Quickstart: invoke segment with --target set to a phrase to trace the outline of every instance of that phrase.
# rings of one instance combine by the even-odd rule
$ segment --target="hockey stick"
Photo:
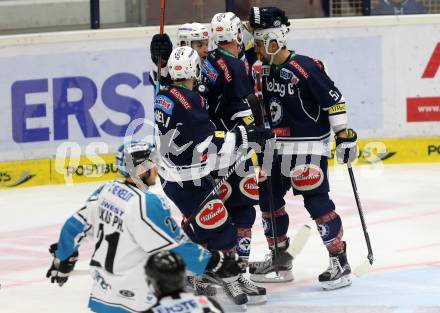
[[[347,163],[348,170],[351,182],[352,187],[356,202],[360,219],[368,251],[367,259],[361,264],[356,267],[354,271],[354,274],[359,277],[367,273],[371,268],[373,264],[374,258],[369,235],[367,229],[361,204],[353,172],[352,168],[351,163]]]
[[[311,228],[309,225],[305,224],[300,229],[294,237],[287,250],[292,256],[294,260],[297,256],[298,256],[304,247],[308,240],[311,234]]]
[[[164,33],[165,13],[165,0],[161,0],[161,8],[160,27],[160,34],[163,35]],[[160,89],[161,68],[162,66],[162,56],[163,55],[159,54],[158,66],[157,77],[156,91],[156,95],[159,93]]]
[[[220,188],[235,171],[239,165],[243,163],[248,158],[247,156],[247,152],[246,150],[241,153],[239,157],[231,167],[229,168],[227,173],[223,177],[223,178],[218,181],[214,186],[212,190],[204,199],[199,205],[197,209],[187,218],[183,221],[182,226],[185,230],[189,226],[192,221],[203,208],[211,199],[211,198],[215,196]]]
[[[278,247],[277,230],[277,226],[275,220],[275,213],[273,197],[272,182],[271,175],[267,175],[267,177],[263,184],[265,183],[268,191],[269,203],[269,208],[271,216],[271,227],[273,235],[274,245],[274,264],[277,264],[279,254]],[[255,120],[255,125],[259,127],[264,128],[265,124],[261,98],[258,97],[251,93],[247,98],[249,104]],[[256,73],[257,85],[261,86],[260,76],[258,70]],[[277,160],[276,148],[274,146],[274,159]]]

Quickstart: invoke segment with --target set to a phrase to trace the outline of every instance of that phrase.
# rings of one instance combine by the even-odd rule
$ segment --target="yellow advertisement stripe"
[[[68,184],[86,182],[93,182],[107,180],[112,180],[116,178],[121,177],[114,162],[115,158],[114,155],[100,155],[93,158],[82,157],[78,158],[58,159],[51,160],[51,175],[53,184],[61,184],[65,183]]]
[[[358,146],[359,150],[358,155],[358,159],[354,165],[362,165],[380,162],[387,164],[420,163],[435,163],[440,162],[440,137],[431,137],[429,138],[409,138],[387,139],[378,139],[360,140]],[[334,144],[333,142],[332,156],[330,161],[332,162],[334,157]]]
[[[16,188],[50,184],[51,182],[50,160],[22,160],[24,161],[0,162],[0,189]]]
[[[0,189],[16,188],[49,184],[64,184],[103,181],[111,180],[121,177],[114,163],[114,154],[109,155],[101,155],[89,158],[87,157],[51,160],[30,160],[6,162],[0,162]],[[379,162],[386,164],[421,163],[436,163],[440,162],[440,137],[431,137],[429,138],[415,138],[381,139],[360,140],[358,158],[354,165],[366,165]],[[335,151],[333,143],[332,155],[328,163],[333,164]]]

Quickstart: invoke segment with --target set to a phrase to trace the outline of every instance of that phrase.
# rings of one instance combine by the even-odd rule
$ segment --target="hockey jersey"
[[[175,296],[169,296],[161,298],[156,305],[147,311],[147,313],[169,313],[173,312],[186,313],[220,313],[224,312],[220,306],[214,299],[203,296],[199,296],[188,293],[181,293]]]
[[[209,115],[219,129],[227,131],[233,129],[235,126],[243,124],[242,118],[253,115],[245,98],[253,91],[250,67],[246,59],[241,60],[222,48],[218,48],[210,52],[202,67],[202,81],[207,87],[207,91],[206,95],[209,107]]]
[[[55,254],[58,259],[65,260],[77,250],[82,241],[86,236],[92,239],[95,244],[95,249],[90,264],[91,272],[94,282],[89,301],[89,306],[92,311],[99,312],[108,312],[109,308],[119,309],[123,312],[135,312],[145,310],[154,304],[154,298],[149,294],[144,271],[144,266],[150,254],[163,249],[170,249],[179,254],[184,260],[189,270],[197,274],[203,274],[210,258],[210,253],[202,247],[190,241],[181,230],[170,214],[169,206],[164,198],[150,192],[145,192],[132,185],[122,181],[115,180],[107,183],[102,186],[89,198],[84,207],[66,221],[62,229]]]
[[[328,143],[331,135],[331,120],[340,127],[344,127],[343,119],[337,115],[346,113],[343,96],[325,72],[323,63],[318,60],[291,52],[290,56],[286,62],[280,65],[270,65],[263,63],[262,68],[262,90],[266,112],[268,113],[270,125],[277,137],[277,142],[282,143],[283,148],[289,147],[284,153],[288,154],[311,154],[327,155],[329,151]],[[302,145],[308,152],[301,148],[298,142],[311,143],[311,147]],[[294,150],[290,149],[290,143],[296,143]]]
[[[155,113],[155,121],[158,128],[158,149],[162,157],[160,175],[168,181],[179,181],[192,180],[206,176],[213,170],[231,165],[236,159],[227,157],[219,158],[222,162],[218,162],[217,155],[231,155],[235,146],[235,134],[216,131],[216,126],[209,117],[207,110],[206,100],[198,93],[180,85],[171,85],[161,90],[155,99],[154,109]]]

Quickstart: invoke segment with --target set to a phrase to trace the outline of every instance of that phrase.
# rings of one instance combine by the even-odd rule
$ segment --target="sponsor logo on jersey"
[[[276,98],[271,98],[269,101],[270,114],[272,123],[273,126],[277,126],[282,121],[283,115],[283,111],[280,100]]]
[[[300,74],[306,79],[310,78],[309,77],[309,74],[300,64],[293,60],[289,62],[293,67],[297,69]]]
[[[163,95],[159,95],[155,98],[154,105],[154,109],[158,109],[164,111],[171,116],[174,105],[173,101],[169,98]]]
[[[215,131],[214,134],[215,137],[218,138],[225,138],[225,131]]]
[[[334,115],[344,113],[346,112],[346,104],[344,103],[339,103],[330,107],[328,112],[330,116],[331,115]]]
[[[253,123],[254,123],[254,119],[253,115],[248,115],[250,116],[243,117],[243,122],[246,124],[244,125],[249,125]]]
[[[313,164],[304,165],[296,166],[291,172],[291,180],[292,186],[296,189],[300,191],[306,191],[314,189],[320,186],[324,179],[324,174],[321,168]]]
[[[34,177],[35,175],[31,174],[27,171],[23,171],[18,177],[17,179],[13,180],[13,175],[11,172],[7,171],[3,171],[1,172],[0,173],[0,187],[13,187],[18,186],[28,181]]]
[[[119,290],[119,294],[125,297],[130,298],[135,296],[135,293],[129,290]]]
[[[228,214],[226,209],[223,203],[220,199],[213,199],[207,203],[201,211],[197,214],[196,218],[196,222],[201,228],[208,229],[213,229],[218,227],[224,224],[228,218]]]
[[[227,82],[231,82],[232,81],[232,77],[230,73],[229,69],[223,58],[221,58],[217,60],[217,64],[219,65],[222,70],[224,74],[224,76]]]
[[[96,270],[95,270],[93,274],[93,278],[96,282],[99,287],[104,291],[106,291],[110,289],[112,289],[111,285],[105,281],[104,277]]]
[[[118,182],[113,182],[115,183],[111,184],[107,190],[109,192],[121,199],[127,202],[128,201],[134,196],[134,193],[130,192],[127,187],[126,187]]]
[[[202,311],[195,299],[191,299],[189,300],[183,300],[179,301],[175,300],[174,304],[170,305],[162,305],[152,308],[152,311],[156,313],[174,313],[183,312],[181,313],[188,312],[196,312],[196,308],[197,309]]]
[[[259,191],[258,184],[256,180],[255,175],[251,175],[244,178],[240,181],[239,186],[241,193],[249,198],[254,200],[258,200],[259,198]]]
[[[267,91],[277,93],[280,97],[284,97],[286,94],[286,88],[289,95],[294,95],[295,91],[294,84],[292,83],[285,84],[277,82],[273,77],[270,81],[267,78],[266,82],[266,87]]]
[[[202,74],[207,77],[208,77],[209,80],[214,83],[217,80],[218,76],[218,72],[211,63],[207,60],[203,63],[202,68]]]
[[[107,209],[120,216],[122,216],[123,215],[125,211],[123,208],[119,208],[118,206],[106,199],[103,199],[100,204],[103,208]]]
[[[190,108],[192,107],[191,105],[187,99],[179,90],[175,88],[171,88],[169,92],[181,103],[186,110],[192,109]]]
[[[285,80],[290,80],[291,78],[294,74],[293,72],[285,68],[282,68],[280,71],[280,77]]]
[[[232,188],[231,186],[228,182],[224,182],[220,187],[218,191],[217,192],[218,197],[223,201],[223,203],[229,198],[232,192]],[[220,181],[218,180],[220,179],[216,179],[216,182]]]
[[[293,74],[290,81],[291,81],[292,84],[297,85],[299,82],[299,78],[293,73],[291,74]]]
[[[265,76],[269,76],[270,72],[270,66],[266,65],[262,65],[262,75]]]
[[[278,138],[279,137],[289,137],[291,136],[291,132],[289,127],[279,127],[277,128],[273,128],[272,130]]]

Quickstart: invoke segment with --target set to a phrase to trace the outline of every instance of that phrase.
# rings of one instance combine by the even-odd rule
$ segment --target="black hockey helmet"
[[[147,280],[148,284],[151,284],[154,289],[156,296],[161,297],[177,292],[183,291],[185,282],[185,264],[181,257],[172,251],[165,250],[156,253],[150,256],[145,266],[145,272],[147,276]]]

